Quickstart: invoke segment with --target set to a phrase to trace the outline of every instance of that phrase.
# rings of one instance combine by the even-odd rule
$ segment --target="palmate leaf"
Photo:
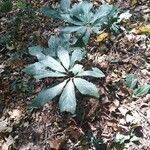
[[[71,113],[74,114],[76,109],[76,100],[75,93],[74,84],[73,84],[72,80],[70,80],[65,87],[60,97],[59,101],[59,105],[61,112],[66,111]]]
[[[34,108],[39,108],[45,104],[49,101],[51,100],[58,95],[61,94],[62,91],[68,80],[66,80],[61,83],[51,88],[41,91],[38,95],[33,101],[29,107],[30,110]]]
[[[117,32],[120,30],[118,28],[119,26],[115,24],[115,22],[120,23],[116,21],[119,19],[118,12],[119,14],[119,9],[111,5],[106,4],[102,5],[97,9],[94,9],[93,4],[87,1],[83,1],[77,4],[76,2],[70,9],[70,0],[64,1],[66,0],[61,0],[60,3],[60,8],[56,8],[56,11],[53,11],[55,10],[50,8],[50,10],[49,15],[54,18],[57,18],[63,20],[67,23],[68,23],[68,26],[63,29],[62,30],[63,33],[72,33],[76,32],[80,34],[80,37],[84,43],[85,44],[87,44],[90,38],[91,32],[98,33],[102,30],[109,28]],[[46,15],[48,15],[48,10],[45,9]],[[80,42],[78,40],[76,45]],[[59,12],[59,16],[58,14]]]
[[[138,96],[142,96],[146,94],[150,91],[150,85],[146,85],[148,84],[140,86],[138,88],[133,91],[135,96],[140,97]]]
[[[82,94],[87,95],[93,96],[98,98],[99,96],[98,90],[94,84],[85,80],[85,79],[78,78],[74,78],[74,83],[77,88]]]
[[[95,67],[96,68],[92,68],[92,71],[83,71],[78,73],[77,75],[78,77],[83,76],[90,76],[98,78],[105,77],[104,73],[99,69]]]
[[[80,64],[76,64],[76,62],[81,60],[83,57],[84,52],[79,48],[75,49],[77,51],[73,51],[71,57],[69,56],[69,52],[61,47],[59,47],[59,49],[57,53],[58,59],[56,60],[50,56],[43,55],[41,51],[38,51],[38,55],[33,52],[31,53],[41,59],[40,61],[28,66],[23,70],[27,73],[34,76],[37,79],[39,79],[47,77],[63,77],[68,78],[68,79],[61,83],[46,90],[41,91],[30,106],[30,111],[34,108],[38,108],[42,106],[46,103],[51,100],[56,96],[61,94],[59,101],[60,110],[62,111],[66,111],[71,113],[75,113],[76,107],[75,86],[82,94],[87,95],[93,96],[98,98],[99,97],[98,90],[94,84],[87,81],[81,78],[77,77],[77,75],[82,76],[105,77],[104,76],[104,74],[98,68],[94,68],[93,67],[91,71],[84,71],[83,66]]]
[[[92,3],[86,2],[81,2],[81,3],[74,5],[70,11],[70,15],[71,19],[66,21],[71,24],[70,25],[62,30],[64,32],[68,33],[77,32],[82,34],[81,36],[84,43],[87,44],[90,38],[91,33],[93,32],[98,34],[99,32],[107,27],[108,29],[108,27],[113,30],[118,31],[119,29],[117,30],[115,25],[114,22],[117,21],[118,17],[119,9],[111,5],[105,4],[100,6],[99,9],[94,12],[94,11],[92,8]],[[78,27],[82,27],[83,28],[78,28]],[[117,27],[119,27],[118,25]]]

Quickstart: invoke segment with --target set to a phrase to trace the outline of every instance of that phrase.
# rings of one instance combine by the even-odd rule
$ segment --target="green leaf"
[[[42,64],[38,62],[37,62],[33,64],[31,64],[27,66],[23,69],[23,73],[24,71],[25,73],[33,76],[39,73],[43,73],[44,69],[44,68],[43,64]]]
[[[127,86],[128,87],[132,89],[134,89],[136,87],[137,83],[137,79],[136,79],[134,74],[128,74],[126,78],[126,82]]]
[[[29,54],[33,56],[35,56],[39,59],[37,60],[41,60],[45,58],[45,56],[42,51],[44,50],[42,49],[45,49],[40,46],[35,46],[27,48],[29,49]]]
[[[69,69],[70,61],[70,59],[68,51],[63,48],[64,47],[59,47],[58,54],[57,52],[58,57],[63,65],[67,70]]]
[[[113,18],[117,16],[119,11],[116,7],[112,6],[113,5],[103,4],[105,5],[101,5],[95,14],[91,22],[92,23],[95,25],[98,24],[102,25],[103,23],[108,24],[108,21]]]
[[[46,67],[48,67],[56,71],[62,72],[66,72],[64,68],[60,63],[50,56],[46,56],[44,60],[40,61],[40,63],[44,65]]]
[[[59,37],[60,40],[58,41],[60,41],[59,45],[59,47],[61,42],[61,46],[65,48],[68,48],[70,45],[69,41],[70,43],[70,36],[72,35],[69,34],[61,33]]]
[[[99,27],[95,26],[94,25],[91,29],[94,33],[99,34],[103,33],[103,30],[102,25],[97,26]]]
[[[71,0],[61,0],[60,3],[60,9],[64,12],[68,12],[70,8]]]
[[[29,109],[38,108],[39,108],[45,104],[50,101],[55,97],[60,94],[61,94],[61,93],[63,89],[66,84],[67,80],[66,80],[61,83],[51,88],[41,91],[38,95],[33,101],[29,107]]]
[[[73,18],[69,18],[65,21],[72,25],[79,26],[83,26],[83,22],[82,22],[79,20],[77,20]]]
[[[78,36],[80,37],[78,37],[76,42],[75,45],[75,46],[84,47],[88,44],[90,37],[90,36],[92,32],[92,29],[91,31],[92,27],[91,29],[88,27],[84,27],[83,29],[79,31],[79,32],[82,34]]]
[[[110,28],[114,31],[117,32],[119,32],[120,27],[119,29],[116,23],[115,25],[115,22],[120,23],[116,21],[119,19],[119,15],[118,17],[119,9],[111,5],[106,4],[102,5],[95,11],[93,4],[88,1],[83,1],[77,4],[76,2],[70,9],[70,0],[61,0],[60,4],[60,8],[56,8],[56,11],[53,9],[49,9],[49,11],[51,10],[51,13],[49,13],[50,15],[63,20],[67,23],[68,23],[68,26],[62,29],[62,32],[65,33],[71,33],[76,32],[78,33],[77,36],[79,40],[76,41],[75,45],[81,45],[83,46],[87,44],[90,38],[91,32],[98,33],[102,30]],[[59,13],[59,17],[58,15]]]
[[[83,65],[79,64],[75,64],[69,71],[73,72],[74,76],[75,75],[80,72],[85,70],[83,70]]]
[[[51,70],[52,72],[52,70],[65,73],[66,72],[63,66],[57,61],[53,58],[49,56],[45,56],[45,59],[35,63],[26,67],[23,71],[24,71],[29,74],[34,75],[42,74],[43,72],[43,74],[49,72],[46,70]]]
[[[88,28],[82,38],[84,43],[87,44],[88,44],[90,38],[91,32],[90,28],[89,30]]]
[[[34,78],[39,79],[50,77],[64,77],[68,75],[65,74],[60,72],[54,71],[56,72],[50,71],[48,71],[44,70],[44,71],[34,75]]]
[[[66,74],[55,71],[47,70],[47,69],[44,65],[39,62],[37,62],[35,63],[27,66],[23,69],[23,73],[24,71],[25,73],[33,76],[34,78],[39,79],[47,77],[65,77],[66,75]]]
[[[76,75],[79,76],[90,76],[98,78],[105,77],[104,73],[99,69],[95,67],[91,69],[93,70],[91,71],[86,71],[80,72]]]
[[[59,104],[61,112],[66,111],[71,113],[74,114],[76,109],[76,101],[75,92],[74,85],[72,81],[73,80],[70,80],[65,87],[61,95],[59,100]]]
[[[73,32],[85,30],[85,27],[81,26],[69,26],[64,28],[63,27],[62,32],[67,33],[72,33]]]
[[[90,12],[92,8],[93,4],[92,3],[84,2],[86,1],[82,2],[78,3],[80,4],[75,4],[72,8],[70,12],[70,13],[72,16],[73,17],[79,20],[79,21],[86,22],[88,21],[89,17],[90,16],[91,16]]]
[[[61,15],[60,15],[58,10],[54,9],[50,6],[48,7],[46,7],[42,8],[41,12],[46,16],[58,19],[61,19]]]
[[[100,8],[95,12],[94,13],[93,4],[86,1],[83,1],[78,4],[74,4],[72,8],[70,9],[70,13],[68,13],[68,17],[63,20],[68,23],[69,23],[69,26],[62,29],[62,32],[67,33],[69,33],[76,32],[81,34],[77,36],[82,37],[82,39],[78,41],[78,39],[75,45],[80,44],[84,45],[83,44],[82,42],[84,42],[84,44],[87,44],[90,38],[90,36],[92,32],[98,33],[101,31],[99,30],[104,30],[104,29],[109,27],[110,28],[114,30],[112,31],[116,31],[118,32],[120,28],[118,29],[119,26],[118,26],[113,23],[117,22],[119,10],[115,7],[111,5],[105,4],[100,6]]]
[[[76,63],[74,62],[81,61],[82,60],[85,54],[85,51],[83,49],[79,48],[75,48],[73,52],[72,51],[71,60],[71,66],[72,66]]]
[[[147,95],[145,94],[149,93],[150,89],[150,85],[146,85],[148,84],[144,85],[143,85],[134,90],[134,95],[137,96],[137,97]]]
[[[43,51],[45,55],[49,55],[55,57],[57,57],[57,53],[59,49],[59,46],[61,46],[65,48],[66,49],[70,48],[69,47],[70,34],[61,34],[58,36],[51,36],[49,40],[48,39],[48,44],[49,48],[43,50]]]
[[[45,53],[51,56],[55,56],[54,57],[57,55],[57,51],[58,47],[60,44],[60,39],[59,38],[55,36],[51,36],[49,40],[48,41],[48,45],[50,49],[48,50],[50,51],[45,51]]]
[[[94,84],[85,80],[85,79],[78,78],[74,78],[74,83],[77,88],[82,94],[87,95],[93,96],[98,98],[99,96],[98,90]]]

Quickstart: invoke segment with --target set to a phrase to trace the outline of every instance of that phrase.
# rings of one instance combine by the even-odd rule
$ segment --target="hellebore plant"
[[[95,33],[98,34],[107,28],[108,29],[115,31],[113,32],[118,32],[120,31],[120,27],[118,24],[120,20],[119,19],[119,14],[120,10],[112,5],[105,4],[100,6],[99,8],[95,9],[94,8],[92,3],[85,1],[83,1],[77,4],[74,4],[71,8],[70,3],[71,3],[70,0],[61,0],[59,7],[55,8],[49,7],[44,7],[42,10],[43,14],[50,17],[55,18],[62,20],[66,22],[68,26],[62,29],[63,32],[66,33],[71,33],[76,32],[78,33],[80,38],[83,40],[84,44],[87,44],[89,40],[91,33]]]
[[[73,113],[75,113],[76,109],[76,103],[75,89],[78,89],[79,92],[84,95],[88,95],[93,96],[98,98],[99,96],[98,90],[94,84],[82,78],[82,77],[86,76],[97,77],[95,78],[100,78],[105,76],[103,72],[99,69],[95,67],[90,70],[86,71],[83,69],[83,65],[82,65],[77,62],[81,61],[84,52],[83,52],[79,49],[77,49],[73,51],[71,57],[69,54],[68,50],[66,50],[62,47],[59,47],[59,51],[58,49],[57,54],[58,59],[55,59],[50,56],[46,56],[44,53],[40,52],[36,53],[35,50],[31,52],[30,50],[30,53],[38,58],[39,61],[26,67],[23,71],[31,75],[35,78],[40,79],[48,77],[53,77],[62,78],[62,82],[58,84],[40,92],[36,98],[35,98],[30,106],[29,105],[30,109],[42,107],[41,106],[50,101],[55,97],[59,95],[61,95],[59,99],[59,106],[61,111],[65,111]]]

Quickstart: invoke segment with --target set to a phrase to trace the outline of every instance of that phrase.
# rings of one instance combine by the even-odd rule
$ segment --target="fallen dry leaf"
[[[109,35],[108,33],[104,32],[102,33],[95,38],[97,38],[96,41],[99,42],[105,41]]]
[[[137,4],[138,2],[138,0],[130,0],[130,5],[133,6]]]
[[[12,131],[12,127],[10,125],[10,121],[9,123],[8,119],[3,119],[5,120],[1,119],[0,120],[0,133],[3,132],[1,133],[10,132]]]
[[[13,118],[16,123],[18,122],[18,124],[21,118],[22,113],[19,109],[15,109],[11,112],[9,112],[10,117],[12,120]]]
[[[141,120],[141,116],[137,113],[139,112],[134,111],[133,110],[131,114],[127,114],[126,117],[126,122],[132,124],[140,124]]]
[[[126,108],[122,106],[121,105],[118,109],[123,116],[125,116],[129,110]]]
[[[65,131],[66,135],[70,136],[69,137],[69,138],[77,140],[79,140],[79,138],[83,135],[83,131],[79,128],[75,126],[72,126],[68,127]]]
[[[49,144],[51,149],[57,150],[61,150],[65,142],[65,136],[60,136],[62,137],[55,138],[48,140],[48,144]]]
[[[11,145],[14,143],[14,138],[13,140],[12,136],[8,135],[10,136],[7,138],[5,138],[6,143],[5,141],[2,146],[2,150],[9,150]]]
[[[133,30],[132,32],[136,34],[146,34],[150,35],[150,25],[143,25],[141,26],[140,26],[134,29]]]

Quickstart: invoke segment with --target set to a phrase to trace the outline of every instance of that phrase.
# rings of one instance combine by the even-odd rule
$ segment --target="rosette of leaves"
[[[74,4],[71,8],[70,5],[70,0],[61,0],[60,6],[56,8],[48,7],[43,8],[42,11],[45,16],[48,16],[62,20],[64,20],[67,24],[68,22],[68,26],[61,30],[66,33],[71,33],[75,32],[79,33],[79,38],[82,39],[85,44],[87,44],[89,40],[91,33],[95,33],[98,34],[103,31],[101,30],[107,29],[112,30],[116,32],[119,32],[120,28],[117,22],[119,18],[119,9],[111,5],[106,4],[102,5],[97,9],[94,9],[93,4],[89,2],[85,1],[83,1],[77,4]]]
[[[59,99],[59,106],[61,111],[66,111],[71,113],[75,113],[77,102],[76,103],[75,89],[79,89],[78,90],[81,94],[93,96],[98,98],[99,96],[98,90],[94,84],[84,79],[83,78],[83,77],[88,76],[99,78],[103,77],[105,76],[103,72],[99,69],[95,67],[90,70],[86,71],[83,69],[83,65],[82,65],[78,63],[83,57],[82,51],[78,49],[72,52],[72,55],[70,56],[68,51],[63,48],[64,47],[59,47],[59,49],[57,53],[58,59],[54,59],[53,57],[49,56],[47,56],[41,53],[39,54],[35,54],[37,57],[39,61],[26,67],[23,71],[33,76],[34,78],[39,79],[50,77],[61,78],[62,82],[40,92],[37,97],[33,100],[32,104],[29,107],[31,111],[34,108],[38,108],[42,106],[46,103],[50,101],[55,97],[59,95],[61,95]]]

